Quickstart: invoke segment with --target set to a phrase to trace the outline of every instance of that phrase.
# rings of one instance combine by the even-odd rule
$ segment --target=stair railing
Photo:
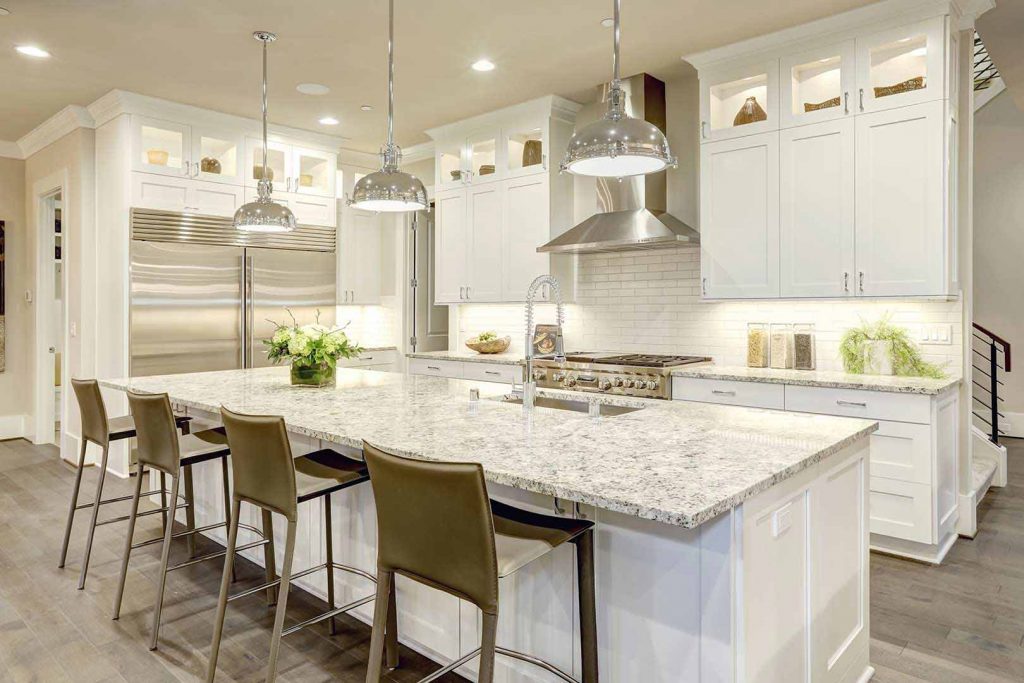
[[[973,323],[972,342],[972,414],[987,425],[988,439],[998,445],[1000,436],[1006,434],[1000,428],[1000,419],[1006,417],[1000,410],[999,404],[1004,401],[999,388],[1005,384],[999,378],[1001,372],[1011,372],[1011,343],[977,323]]]

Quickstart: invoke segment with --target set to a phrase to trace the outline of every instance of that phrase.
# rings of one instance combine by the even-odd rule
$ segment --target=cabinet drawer
[[[390,365],[394,364],[397,358],[397,352],[393,350],[386,350],[382,351],[367,351],[357,358],[339,360],[338,365],[341,367],[372,367]]]
[[[457,378],[463,378],[463,363],[458,361],[438,360],[418,358],[410,358],[408,370],[410,374],[430,375],[442,377]]]
[[[771,409],[784,409],[784,385],[777,384],[679,377],[674,377],[672,399]]]
[[[925,424],[930,424],[931,398],[925,395],[892,393],[866,390],[855,390],[787,385],[785,389],[785,410],[874,419]]]
[[[888,479],[872,476],[870,480],[870,529],[871,533],[927,544],[935,543],[933,530],[932,499],[932,489],[930,485]]]
[[[927,425],[899,422],[880,421],[878,430],[870,436],[870,471],[872,476],[902,481],[932,485],[931,427]]]
[[[507,383],[522,382],[522,366],[477,362],[464,362],[463,367],[463,378],[471,380],[486,381]]]

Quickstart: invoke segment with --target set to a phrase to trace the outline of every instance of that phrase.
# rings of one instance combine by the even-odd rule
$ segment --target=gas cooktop
[[[635,353],[631,354],[621,354],[586,352],[573,352],[565,354],[567,362],[575,362],[662,368],[706,362],[710,360],[709,358],[697,356],[650,354]]]
[[[669,375],[671,369],[679,366],[711,362],[710,357],[633,353],[628,354],[600,352],[567,352],[564,364],[550,356],[537,358],[533,361],[533,378],[540,387],[569,389],[581,391],[650,398],[671,399],[671,383]]]

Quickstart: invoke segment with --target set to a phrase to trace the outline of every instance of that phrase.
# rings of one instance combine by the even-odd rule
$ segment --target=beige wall
[[[1005,90],[975,114],[974,222],[974,320],[1010,341],[1020,360],[1024,358],[1024,302],[1024,272],[1022,268],[1024,253],[1024,114],[1017,106]],[[1024,414],[1024,363],[1005,376],[1005,410]],[[1013,430],[1014,434],[1024,434],[1024,415],[1017,415]]]
[[[6,348],[6,369],[0,376],[0,438],[18,436],[22,428],[21,417],[30,411],[23,397],[25,386],[30,383],[27,359],[29,339],[30,309],[24,298],[29,268],[26,262],[26,229],[24,180],[25,161],[0,157],[0,220],[5,221]]]

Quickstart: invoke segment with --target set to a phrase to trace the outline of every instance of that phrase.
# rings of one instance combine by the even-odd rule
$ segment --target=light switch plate
[[[920,326],[919,331],[919,341],[922,344],[937,345],[952,345],[953,331],[951,324],[925,324]]]

